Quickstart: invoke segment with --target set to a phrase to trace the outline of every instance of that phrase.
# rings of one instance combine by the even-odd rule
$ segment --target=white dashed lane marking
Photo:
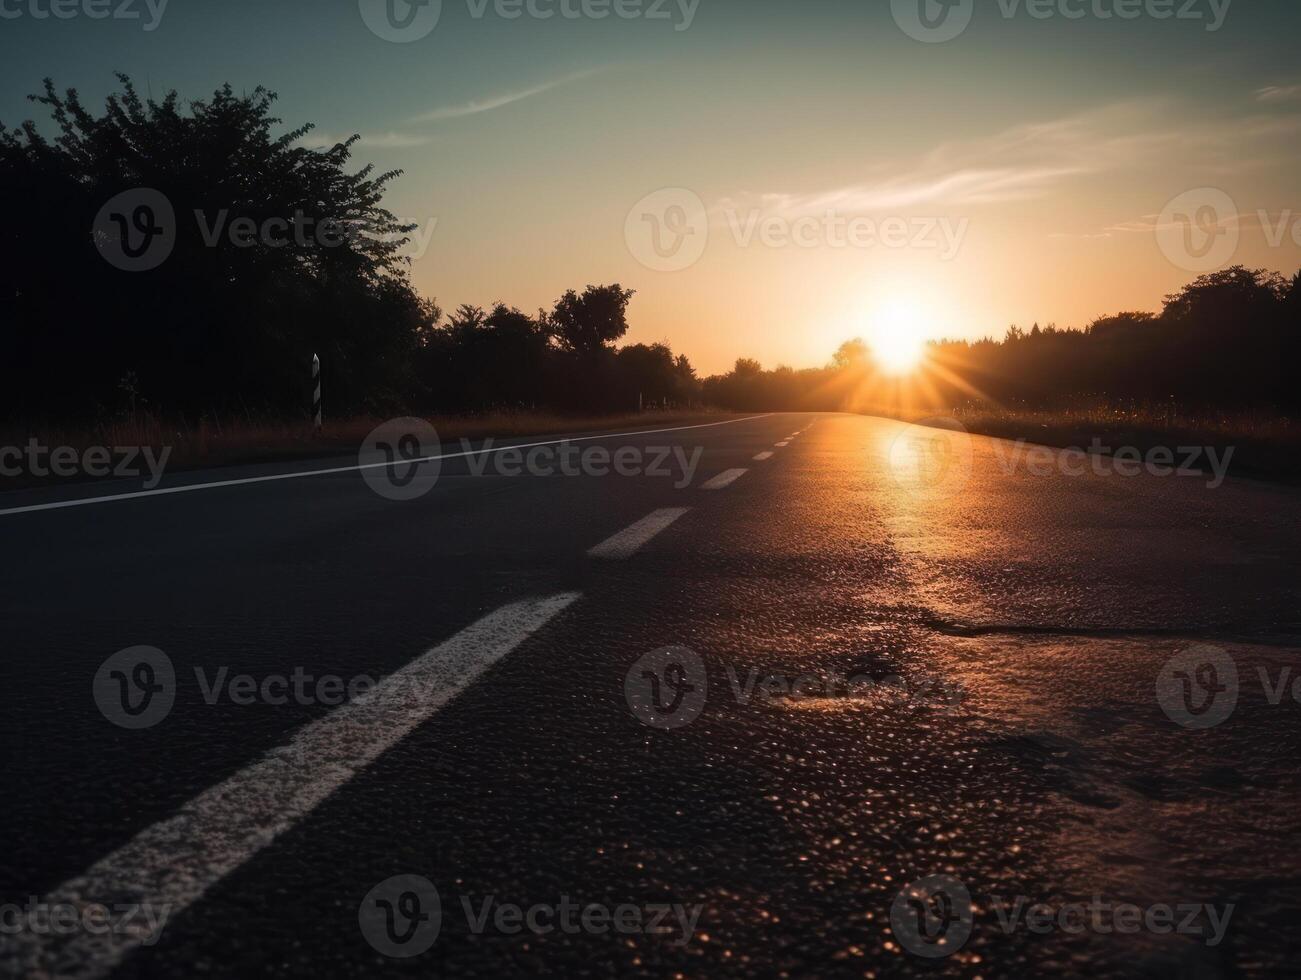
[[[629,558],[648,542],[685,514],[689,508],[668,508],[655,511],[641,520],[616,534],[588,551],[588,557],[609,560],[621,560]]]
[[[770,451],[765,451],[759,453],[753,457],[754,461],[765,461],[773,457],[774,453]]]
[[[747,473],[747,469],[731,469],[721,473],[702,485],[702,490],[719,490],[725,488]]]
[[[300,729],[291,742],[182,805],[175,816],[149,827],[80,876],[62,884],[42,900],[48,905],[84,908],[96,904],[130,904],[157,909],[174,918],[288,830],[473,683],[482,674],[580,597],[575,592],[511,603],[486,616],[392,674],[367,693]],[[69,935],[30,932],[0,937],[0,973],[17,966],[16,975],[97,978],[110,974],[133,949],[159,938],[141,923],[141,928]]]
[[[176,486],[82,498],[0,509],[0,517],[194,492],[211,489],[238,487],[387,468],[391,466],[390,461],[297,472],[281,473]],[[716,427],[767,418],[767,414],[702,424],[628,432],[566,437],[535,442],[432,455],[406,461],[409,465],[456,459],[579,442],[604,441]]]

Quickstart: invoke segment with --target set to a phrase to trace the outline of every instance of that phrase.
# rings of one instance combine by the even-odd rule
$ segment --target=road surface
[[[356,459],[167,475],[157,493],[51,508],[46,505],[138,491],[139,485],[69,486],[0,496],[4,622],[0,969],[11,976],[415,976],[1289,976],[1301,938],[1298,652],[1301,641],[1301,503],[1295,490],[1231,478],[1218,488],[1193,474],[1096,472],[1055,451],[1031,470],[1010,443],[850,415],[769,415],[671,431],[587,436],[572,447],[625,449],[628,470],[660,460],[670,475],[532,473],[446,445],[408,484],[397,468],[356,469]]]

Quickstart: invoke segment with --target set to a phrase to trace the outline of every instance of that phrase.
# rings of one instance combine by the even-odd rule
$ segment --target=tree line
[[[50,79],[32,100],[51,116],[50,135],[30,120],[13,130],[0,123],[0,203],[9,219],[0,231],[0,359],[6,370],[0,409],[8,420],[86,422],[130,410],[194,417],[212,412],[284,417],[307,415],[311,355],[319,353],[329,412],[334,415],[534,409],[605,412],[705,403],[734,410],[871,410],[908,391],[937,408],[979,403],[1051,409],[1101,401],[1296,411],[1301,391],[1294,378],[1301,340],[1301,278],[1237,267],[1202,277],[1167,299],[1160,314],[1130,312],[1101,318],[1081,329],[1011,327],[1002,339],[933,341],[917,378],[898,382],[877,369],[867,344],[851,339],[821,369],[764,368],[744,357],[728,373],[700,380],[688,360],[663,343],[622,346],[633,292],[616,283],[565,292],[551,307],[529,314],[503,304],[461,306],[449,315],[414,289],[403,250],[413,229],[382,206],[386,187],[399,174],[350,165],[356,137],[321,150],[302,145],[310,124],[276,135],[275,95],[261,88],[239,96],[227,84],[207,99],[182,104],[176,93],[144,100],[125,75],[97,116],[72,89],[60,94]]]
[[[928,343],[925,359],[913,378],[892,379],[873,364],[870,348],[859,339],[847,341],[826,367],[796,371],[786,366],[766,371],[753,359],[741,358],[731,372],[705,379],[702,394],[710,403],[739,410],[871,410],[904,399],[939,410],[978,405],[1054,410],[1110,404],[1150,410],[1172,405],[1182,408],[1262,411],[1289,414],[1301,409],[1301,387],[1295,377],[1301,355],[1301,272],[1289,279],[1277,273],[1237,266],[1200,277],[1166,299],[1161,313],[1127,312],[1098,318],[1081,329],[1011,326],[1002,339],[941,340]]]
[[[689,360],[683,355],[675,356],[667,343],[614,346],[628,330],[626,311],[633,292],[616,284],[566,292],[550,311],[540,310],[533,317],[498,302],[489,310],[462,304],[443,324],[440,311],[434,307],[429,328],[422,334],[415,361],[420,390],[414,394],[419,403],[435,411],[453,412],[545,408],[567,411],[629,411],[651,406],[686,407],[699,402],[700,386]]]
[[[613,283],[564,293],[551,308],[531,316],[502,304],[461,307],[448,317],[413,288],[403,250],[415,226],[401,223],[381,202],[397,173],[349,167],[356,137],[322,150],[301,145],[310,125],[276,135],[275,95],[261,88],[239,95],[227,84],[209,98],[183,104],[174,91],[158,101],[142,98],[127,76],[118,75],[120,86],[96,115],[72,89],[60,94],[50,79],[32,100],[48,113],[53,127],[0,125],[0,203],[8,219],[0,232],[0,356],[9,383],[0,388],[0,413],[12,420],[97,420],[129,409],[184,416],[221,413],[290,417],[308,412],[311,357],[318,354],[332,415],[526,408],[617,412],[648,405],[686,405],[699,395],[691,364],[664,344],[615,346],[625,335],[631,291]]]

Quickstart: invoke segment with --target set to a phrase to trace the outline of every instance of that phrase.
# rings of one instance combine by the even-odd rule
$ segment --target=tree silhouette
[[[0,202],[8,219],[0,233],[0,357],[8,370],[0,407],[10,419],[86,421],[124,410],[188,416],[236,411],[305,416],[311,354],[320,354],[329,413],[434,409],[460,412],[540,407],[588,411],[629,410],[641,404],[688,405],[701,400],[742,410],[845,408],[875,377],[871,353],[859,338],[845,342],[824,369],[764,371],[758,361],[741,357],[730,373],[699,381],[688,360],[661,343],[614,347],[626,334],[632,290],[615,283],[564,292],[550,311],[531,316],[505,304],[460,306],[444,323],[438,305],[413,290],[402,248],[411,229],[381,205],[386,186],[398,174],[348,168],[356,137],[323,150],[300,145],[310,125],[281,133],[271,110],[275,95],[261,88],[239,97],[226,85],[208,98],[183,105],[174,91],[159,101],[141,99],[125,75],[97,116],[70,90],[60,96],[50,80],[32,101],[47,110],[51,124],[0,128]],[[1200,277],[1167,299],[1160,314],[1130,312],[1099,318],[1082,329],[1010,326],[1003,338],[931,343],[927,396],[953,407],[978,397],[995,404],[1053,409],[1084,403],[1288,410],[1301,409],[1301,389],[1292,375],[1301,356],[1301,279],[1238,266]]]
[[[0,126],[0,197],[7,215],[7,259],[0,267],[0,344],[8,363],[30,364],[34,370],[15,373],[1,398],[10,413],[77,417],[121,405],[121,387],[128,375],[143,401],[183,412],[253,406],[286,410],[301,409],[311,354],[320,353],[332,409],[379,407],[407,389],[412,352],[432,310],[412,291],[400,252],[410,229],[380,205],[385,186],[397,174],[347,170],[353,139],[322,151],[298,145],[309,125],[275,136],[274,94],[261,88],[239,97],[226,85],[209,98],[183,105],[174,91],[159,101],[141,99],[127,76],[118,76],[121,86],[96,117],[72,89],[60,97],[51,80],[33,101],[47,109],[58,135],[50,140],[33,121],[14,131]],[[112,243],[113,225],[105,222],[105,205],[124,200],[118,220],[124,248],[133,225],[172,247],[155,266],[127,272],[105,259],[104,246]],[[162,196],[169,214],[131,204],[146,190]]]
[[[833,363],[839,368],[844,369],[860,365],[868,360],[869,352],[866,344],[859,338],[855,338],[843,343],[833,355]]]
[[[624,290],[618,283],[607,286],[588,286],[581,296],[572,290],[566,292],[556,304],[551,316],[551,322],[557,340],[564,349],[577,353],[588,353],[606,348],[625,335],[628,329],[626,314],[628,304],[634,294],[634,290]]]
[[[1293,412],[1301,407],[1301,389],[1293,375],[1301,353],[1301,273],[1289,280],[1270,271],[1234,267],[1199,278],[1168,298],[1161,313],[1130,312],[1099,318],[1080,331],[1034,324],[1028,332],[1013,324],[1001,340],[943,340],[930,344],[931,370],[924,369],[925,395],[935,408],[956,408],[980,400],[989,405],[1053,410],[1110,404],[1123,412],[1158,407],[1168,416],[1173,407]],[[856,339],[841,345],[826,368],[792,372],[761,372],[756,362],[741,358],[732,372],[704,380],[705,399],[737,410],[833,410],[858,407],[864,392],[872,391],[874,374],[870,355]]]

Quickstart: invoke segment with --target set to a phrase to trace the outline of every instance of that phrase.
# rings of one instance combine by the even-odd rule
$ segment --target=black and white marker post
[[[313,401],[312,405],[314,429],[319,432],[322,427],[322,399],[320,373],[320,361],[318,356],[314,353],[312,361]]]

